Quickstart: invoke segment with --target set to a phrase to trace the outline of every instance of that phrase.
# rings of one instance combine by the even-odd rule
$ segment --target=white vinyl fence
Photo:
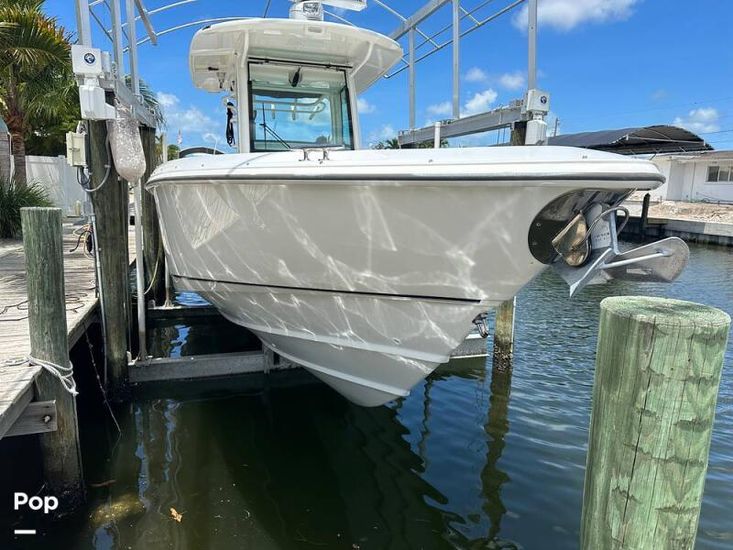
[[[77,180],[76,169],[68,166],[64,156],[53,157],[35,156],[26,156],[27,181],[37,183],[47,190],[50,199],[57,207],[61,208],[66,216],[77,216],[82,210],[82,206],[85,200],[85,195]]]

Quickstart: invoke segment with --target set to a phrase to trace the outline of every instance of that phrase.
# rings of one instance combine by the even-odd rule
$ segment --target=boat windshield
[[[280,151],[290,149],[312,147],[342,147],[353,150],[353,131],[345,71],[335,69],[274,63],[249,63],[250,114],[250,151]]]

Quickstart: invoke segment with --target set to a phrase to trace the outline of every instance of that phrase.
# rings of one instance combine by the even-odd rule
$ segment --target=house
[[[598,131],[556,136],[549,139],[549,144],[580,147],[642,157],[652,160],[666,177],[667,182],[650,193],[653,200],[658,201],[668,200],[673,201],[725,203],[733,204],[733,151],[716,151],[699,136],[683,128],[665,125]]]
[[[710,151],[691,154],[673,154],[657,155],[652,159],[668,180],[664,185],[652,192],[652,198],[658,200],[689,201],[694,202],[698,201],[733,204],[733,151]]]
[[[12,158],[11,137],[9,133],[8,128],[4,121],[0,117],[0,181],[9,181],[12,174],[12,170],[13,162]]]

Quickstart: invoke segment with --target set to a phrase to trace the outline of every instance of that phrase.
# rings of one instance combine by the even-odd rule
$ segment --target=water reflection
[[[57,527],[43,526],[48,535],[25,546],[69,548],[194,549],[269,548],[577,548],[599,301],[610,294],[660,294],[702,302],[733,311],[733,253],[693,246],[693,259],[680,281],[668,286],[621,283],[591,288],[569,302],[565,285],[551,274],[543,275],[520,296],[517,313],[517,338],[512,375],[492,373],[483,360],[456,361],[438,369],[406,398],[376,410],[356,407],[310,377],[307,388],[275,385],[278,373],[270,375],[270,386],[246,392],[230,379],[214,391],[199,381],[189,386],[188,398],[167,391],[139,399],[119,412],[124,434],[118,443],[110,433],[110,450],[104,446],[99,417],[83,418],[82,438],[87,480],[98,483],[115,480],[111,485],[90,489],[89,508]],[[730,516],[733,398],[733,343],[727,353],[715,424],[697,548],[707,550],[729,549],[733,537]],[[171,351],[193,353],[221,329],[204,326],[176,328],[171,334]],[[171,517],[171,507],[183,515],[180,524]]]

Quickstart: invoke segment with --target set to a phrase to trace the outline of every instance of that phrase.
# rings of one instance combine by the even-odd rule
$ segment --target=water
[[[355,407],[328,388],[308,378],[305,385],[287,384],[279,374],[263,389],[228,383],[157,388],[118,411],[124,435],[117,441],[101,411],[92,422],[87,415],[82,430],[87,481],[109,485],[90,489],[90,501],[84,511],[56,526],[42,525],[42,535],[23,547],[120,549],[339,548],[351,549],[460,548],[577,548],[599,305],[605,296],[629,294],[662,295],[709,304],[733,312],[733,253],[728,249],[693,246],[691,262],[680,280],[671,285],[617,283],[588,289],[569,302],[564,284],[549,272],[537,279],[519,296],[514,374],[492,377],[483,360],[462,360],[440,368],[405,399],[377,410]],[[698,549],[733,548],[733,344],[728,349],[720,393],[697,544]],[[172,325],[165,328],[165,348],[175,355],[212,351],[213,345],[232,344],[219,327]],[[171,508],[182,515],[180,523],[172,518]]]

